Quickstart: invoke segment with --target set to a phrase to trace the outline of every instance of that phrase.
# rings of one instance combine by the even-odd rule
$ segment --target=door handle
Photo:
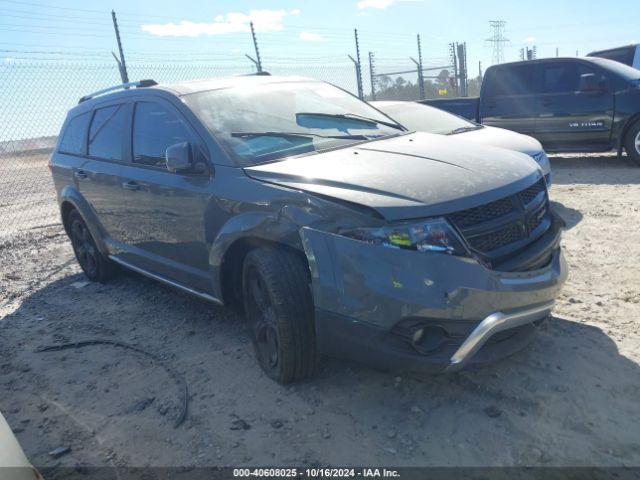
[[[78,170],[74,172],[74,177],[79,180],[84,180],[88,179],[88,175],[85,171],[81,170]]]
[[[131,181],[125,182],[122,184],[122,188],[126,190],[136,191],[141,189],[141,185],[136,182],[132,180]]]

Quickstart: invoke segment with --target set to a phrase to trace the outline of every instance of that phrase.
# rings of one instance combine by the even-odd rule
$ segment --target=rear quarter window
[[[483,96],[492,97],[512,95],[524,95],[533,93],[533,72],[534,66],[530,64],[520,64],[498,67],[494,68],[487,73],[488,78],[485,78],[486,88]]]
[[[63,153],[74,154],[83,154],[86,152],[85,145],[86,135],[90,117],[90,113],[84,113],[73,118],[68,122],[62,134],[59,146],[59,151]]]

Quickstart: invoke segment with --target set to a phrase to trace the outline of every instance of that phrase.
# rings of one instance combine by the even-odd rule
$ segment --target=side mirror
[[[605,80],[596,76],[596,74],[592,73],[581,74],[580,78],[578,91],[585,93],[597,93],[605,91]]]
[[[166,149],[165,154],[166,167],[169,171],[174,173],[178,172],[191,170],[193,166],[193,156],[191,144],[188,142],[182,142],[170,146]]]

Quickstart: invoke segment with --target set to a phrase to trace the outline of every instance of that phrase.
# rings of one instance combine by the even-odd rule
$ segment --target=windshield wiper
[[[354,120],[373,125],[381,124],[395,129],[405,131],[404,127],[397,123],[380,120],[364,116],[358,114],[348,113],[339,113],[331,114],[333,113],[313,112],[297,112],[295,117],[302,116],[307,116],[324,117],[333,118]]]
[[[447,135],[452,135],[462,133],[469,131],[473,131],[482,128],[482,125],[472,125],[474,126],[470,126],[460,127],[448,132]]]
[[[324,135],[312,133],[266,131],[264,132],[232,132],[229,134],[233,137],[258,137],[262,136],[281,137],[293,137],[297,138],[300,137],[307,138],[314,137],[332,139],[334,139],[368,140],[375,137],[359,134],[361,135]]]

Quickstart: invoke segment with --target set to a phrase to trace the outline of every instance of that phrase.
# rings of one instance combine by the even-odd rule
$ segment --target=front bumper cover
[[[456,369],[470,363],[493,361],[523,347],[535,329],[534,324],[548,316],[554,300],[567,276],[567,267],[560,249],[558,232],[550,262],[542,268],[524,272],[501,272],[488,269],[473,259],[440,254],[423,254],[412,251],[372,245],[338,235],[304,227],[300,232],[312,274],[312,289],[316,311],[316,332],[320,351],[328,355],[362,360],[380,367],[411,369],[435,366]],[[414,349],[408,340],[411,335],[397,335],[406,325],[414,329],[422,327],[442,332],[440,341],[427,352]]]

